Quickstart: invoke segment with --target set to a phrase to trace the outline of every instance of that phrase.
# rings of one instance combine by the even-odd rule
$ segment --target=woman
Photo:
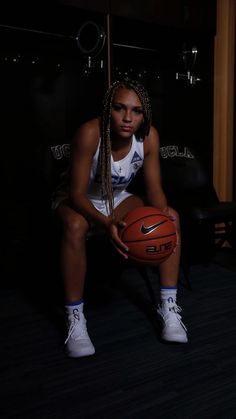
[[[69,357],[80,357],[94,354],[95,349],[88,335],[83,309],[83,293],[86,274],[86,235],[91,228],[102,228],[110,238],[115,248],[124,258],[128,258],[128,249],[119,237],[118,230],[125,224],[122,220],[126,213],[135,208],[147,204],[159,208],[174,219],[179,233],[179,224],[177,212],[167,206],[167,201],[162,189],[160,177],[159,150],[159,137],[157,131],[151,124],[151,109],[149,97],[144,87],[134,80],[116,81],[108,90],[104,98],[101,118],[96,118],[83,124],[79,129],[73,141],[71,152],[71,163],[68,180],[64,189],[58,190],[53,205],[63,226],[61,249],[61,265],[64,282],[68,325],[68,335],[66,341],[66,351]],[[181,309],[176,304],[177,285],[179,272],[180,252],[180,239],[173,254],[159,266],[161,303],[157,310],[163,321],[162,338],[167,341],[186,343],[187,339],[186,329],[181,320],[179,313]],[[145,204],[141,197],[131,194],[126,191],[128,185],[142,165],[146,191]]]

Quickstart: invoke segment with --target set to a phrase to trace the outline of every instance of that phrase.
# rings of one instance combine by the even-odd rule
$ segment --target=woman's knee
[[[61,208],[60,215],[62,222],[63,234],[65,238],[75,240],[77,241],[85,239],[89,228],[89,225],[86,219],[75,211],[70,208],[66,207],[67,208]]]

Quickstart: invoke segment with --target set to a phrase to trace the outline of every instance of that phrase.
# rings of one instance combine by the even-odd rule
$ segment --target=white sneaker
[[[163,324],[162,333],[162,339],[166,341],[172,342],[185,343],[188,341],[187,332],[186,334],[187,329],[181,320],[180,312],[182,311],[181,309],[171,297],[160,305],[159,305],[157,310],[158,314],[162,317]]]
[[[65,342],[66,348],[66,352],[68,356],[73,358],[89,356],[95,354],[95,349],[91,341],[87,331],[86,324],[86,320],[83,313],[78,310],[79,309],[74,309],[72,314],[68,316],[68,334],[67,338]]]

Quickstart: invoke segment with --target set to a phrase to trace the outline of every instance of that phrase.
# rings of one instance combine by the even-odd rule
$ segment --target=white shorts
[[[97,210],[108,217],[109,213],[108,202],[100,199],[93,199],[90,197],[88,197],[89,199]],[[132,196],[132,194],[127,192],[128,191],[122,191],[116,196],[114,196],[114,209],[126,199],[131,196]]]

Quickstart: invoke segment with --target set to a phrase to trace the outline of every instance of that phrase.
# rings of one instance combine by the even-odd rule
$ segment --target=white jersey
[[[115,208],[126,198],[131,195],[126,190],[126,189],[136,174],[138,170],[142,167],[144,158],[144,149],[143,140],[139,140],[133,135],[131,148],[129,152],[122,160],[114,161],[111,155],[111,173],[114,202],[114,206]],[[101,175],[98,166],[98,161],[100,146],[100,141],[93,159],[87,196],[98,210],[107,215],[107,202],[102,199],[101,188]]]

